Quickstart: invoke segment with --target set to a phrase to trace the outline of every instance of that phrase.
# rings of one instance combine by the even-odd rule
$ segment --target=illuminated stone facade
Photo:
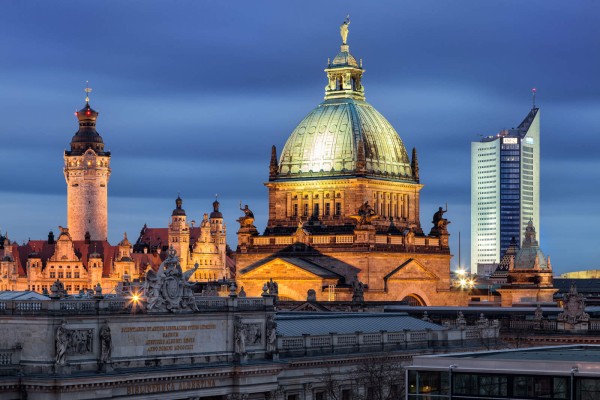
[[[171,221],[168,228],[152,228],[144,226],[134,247],[134,253],[162,253],[170,247],[175,249],[179,257],[181,265],[187,270],[194,268],[195,264],[200,265],[194,274],[194,280],[201,281],[215,281],[221,279],[227,279],[231,277],[232,261],[227,257],[226,226],[223,221],[223,216],[219,209],[219,203],[216,199],[213,203],[213,211],[209,214],[205,213],[199,227],[188,223],[186,213],[182,207],[183,201],[179,196],[176,200],[176,207],[171,214]]]
[[[260,295],[264,283],[271,278],[277,282],[280,299],[305,300],[310,289],[316,291],[316,300],[356,300],[358,291],[365,300],[405,300],[431,305],[467,304],[464,294],[451,291],[449,273],[451,256],[448,241],[447,221],[441,208],[434,216],[434,228],[426,235],[420,223],[419,194],[421,188],[416,149],[410,159],[401,139],[389,122],[366,101],[362,83],[363,67],[349,52],[349,47],[342,36],[343,42],[340,52],[326,67],[328,83],[325,89],[325,100],[306,116],[289,137],[278,161],[275,146],[272,150],[269,179],[266,184],[269,194],[269,219],[264,234],[259,235],[255,227],[241,221],[236,258],[237,282],[250,295]]]
[[[181,207],[182,201],[179,197],[168,228],[149,228],[145,225],[134,247],[126,237],[115,246],[107,241],[108,200],[107,187],[110,174],[110,153],[104,150],[104,141],[95,128],[98,112],[91,108],[87,97],[85,107],[76,113],[79,123],[79,131],[71,138],[70,149],[64,153],[64,173],[67,184],[67,210],[68,228],[59,227],[59,236],[55,239],[54,233],[50,232],[46,240],[31,240],[21,245],[10,241],[7,235],[0,235],[0,290],[30,290],[40,292],[49,292],[53,283],[59,280],[68,294],[92,290],[99,284],[105,293],[114,291],[120,282],[138,280],[149,268],[157,269],[163,259],[169,246],[173,246],[186,270],[193,268],[195,263],[200,264],[193,278],[199,281],[213,281],[231,276],[232,262],[226,255],[226,229],[217,200],[213,204],[213,212],[205,214],[199,227],[189,226],[185,212]]]

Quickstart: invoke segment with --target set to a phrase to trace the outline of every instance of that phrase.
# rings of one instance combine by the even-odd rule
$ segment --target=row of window
[[[79,279],[80,277],[80,272],[77,271],[73,273],[71,271],[67,271],[65,277],[65,272],[61,271],[55,272],[57,271],[50,271],[49,274],[49,278],[55,279],[56,278],[61,279],[66,277],[67,278],[72,278]]]

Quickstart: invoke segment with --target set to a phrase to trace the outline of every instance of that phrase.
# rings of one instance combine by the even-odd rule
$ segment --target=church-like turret
[[[176,208],[172,211],[171,222],[168,231],[168,238],[169,246],[175,250],[182,266],[186,266],[189,259],[190,228],[187,224],[187,218],[185,210],[182,207],[182,200],[179,195],[176,200]]]
[[[69,149],[64,152],[64,174],[67,185],[67,221],[70,234],[74,240],[84,240],[88,232],[90,240],[107,240],[107,227],[108,183],[111,172],[110,165],[110,152],[105,151],[103,139],[96,130],[96,121],[99,114],[90,105],[88,96],[84,107],[75,113],[79,122],[79,129],[72,138]],[[91,89],[86,87],[86,92],[89,96]]]

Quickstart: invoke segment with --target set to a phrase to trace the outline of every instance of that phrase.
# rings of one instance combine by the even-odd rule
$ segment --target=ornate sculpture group
[[[275,282],[272,278],[268,281],[264,283],[262,290],[263,290],[262,296],[268,295],[276,297],[278,296],[278,285],[276,281]]]
[[[66,358],[67,354],[84,354],[93,352],[93,329],[67,329],[66,322],[63,320],[56,330],[55,335],[55,364],[63,367],[66,363]],[[106,363],[110,362],[112,346],[110,329],[106,320],[99,331],[100,347],[100,363]]]
[[[563,301],[563,312],[557,316],[557,321],[573,325],[580,323],[588,323],[590,318],[588,313],[585,312],[585,297],[579,294],[574,282],[571,285],[569,293],[566,294]]]
[[[175,250],[171,247],[168,251],[168,255],[161,265],[156,273],[151,269],[147,270],[144,291],[147,302],[147,312],[163,312],[168,311],[172,312],[193,311],[198,311],[193,292],[189,280],[200,266],[196,263],[195,268],[184,272],[182,270]]]

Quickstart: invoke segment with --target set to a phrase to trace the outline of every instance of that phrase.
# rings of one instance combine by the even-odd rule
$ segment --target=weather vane
[[[89,87],[89,81],[86,80],[86,88],[84,90],[86,93],[86,97],[85,99],[86,103],[89,103],[89,93],[93,92],[92,91],[92,88]]]

